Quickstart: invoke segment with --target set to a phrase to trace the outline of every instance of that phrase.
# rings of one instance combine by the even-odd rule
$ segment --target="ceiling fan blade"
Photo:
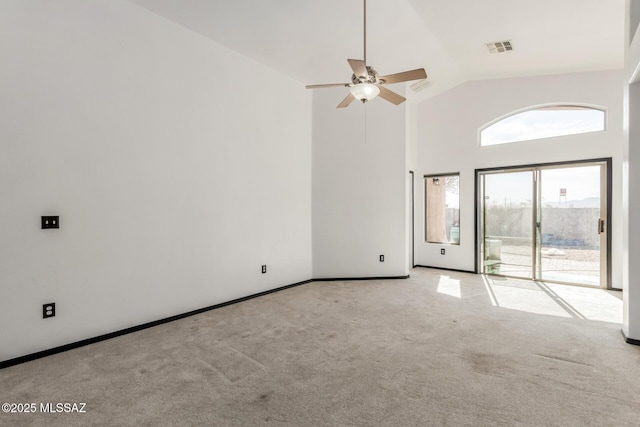
[[[407,99],[402,96],[381,86],[378,86],[380,90],[379,96],[388,101],[396,105],[398,105],[402,103]]]
[[[348,106],[355,98],[350,92],[345,99],[339,104],[338,104],[337,108],[343,108]]]
[[[422,68],[413,70],[402,72],[385,76],[379,77],[379,79],[384,80],[384,84],[389,84],[408,81],[415,80],[426,79],[427,77],[426,71]]]
[[[348,59],[349,64],[351,67],[356,77],[361,77],[368,78],[368,74],[365,61],[363,60]]]
[[[306,88],[309,89],[321,88],[332,87],[347,87],[351,85],[348,83],[340,83],[338,84],[327,84],[311,85],[307,85]]]

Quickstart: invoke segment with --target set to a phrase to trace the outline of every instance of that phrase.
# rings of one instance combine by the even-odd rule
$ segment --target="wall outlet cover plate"
[[[41,216],[41,229],[58,229],[59,227],[59,216]]]
[[[48,304],[43,304],[43,318],[47,318],[54,317],[55,315],[55,303],[46,303]]]

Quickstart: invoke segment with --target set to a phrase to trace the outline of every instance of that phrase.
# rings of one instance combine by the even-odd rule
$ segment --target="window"
[[[606,119],[604,110],[584,106],[570,105],[554,105],[538,107],[514,114],[492,123],[480,131],[480,145],[485,146],[562,136],[605,130]]]
[[[431,175],[425,176],[425,227],[426,231],[425,236],[426,241],[430,243],[440,243],[459,244],[460,240],[460,231],[459,222],[460,218],[459,209],[459,190],[460,186],[459,173],[453,174]]]

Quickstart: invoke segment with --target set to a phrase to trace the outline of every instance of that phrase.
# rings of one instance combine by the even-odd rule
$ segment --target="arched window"
[[[606,116],[603,109],[577,105],[562,104],[558,105],[539,106],[513,114],[493,122],[480,131],[480,146],[486,146],[561,136],[600,131],[605,131]]]

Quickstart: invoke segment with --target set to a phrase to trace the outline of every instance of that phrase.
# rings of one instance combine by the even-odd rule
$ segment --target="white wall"
[[[626,205],[628,209],[626,215],[624,227],[624,232],[627,238],[624,244],[624,255],[623,260],[625,264],[623,286],[624,298],[623,303],[623,330],[626,337],[640,341],[640,284],[637,279],[640,275],[640,266],[637,260],[640,253],[640,230],[638,224],[638,213],[640,209],[640,133],[639,125],[640,121],[640,82],[636,82],[628,86],[629,108],[629,128],[626,151],[627,170],[626,183]]]
[[[346,88],[315,90],[313,100],[313,266],[314,278],[344,278],[402,276],[407,274],[406,189],[408,172],[405,155],[405,105],[396,106],[382,99],[376,99],[365,105],[355,101],[347,108],[337,109],[336,105],[349,93]],[[385,255],[385,263],[378,262],[381,254]],[[391,87],[398,92],[402,93],[402,87]]]
[[[418,163],[416,175],[418,185],[416,191],[416,264],[473,271],[475,265],[474,180],[474,169],[609,157],[613,158],[613,180],[612,257],[613,287],[621,287],[622,281],[622,189],[622,86],[623,71],[598,72],[467,82],[418,106],[417,117]],[[578,103],[604,107],[607,112],[607,131],[485,147],[479,147],[479,129],[494,119],[527,107],[549,103]],[[444,245],[425,243],[424,238],[424,174],[460,172],[460,189],[461,241],[459,246],[447,245],[446,255],[440,255],[440,249]]]
[[[82,1],[14,0],[0,2],[0,110],[0,348],[0,361],[238,298],[311,278],[311,95],[301,84],[125,1]],[[39,230],[40,215],[60,215],[60,230]],[[42,303],[57,302],[57,317],[41,319]],[[260,265],[268,264],[268,274],[261,275]]]
[[[637,279],[640,275],[640,265],[637,261],[640,250],[640,228],[637,221],[640,210],[640,76],[637,72],[640,68],[640,34],[637,30],[640,13],[640,3],[636,0],[626,0],[625,5],[626,12],[625,27],[625,73],[622,85],[624,93],[624,115],[623,128],[624,132],[623,189],[623,251],[622,255],[623,265],[623,332],[627,338],[640,341],[640,284]]]
[[[406,107],[406,158],[406,162],[408,171],[413,171],[412,175],[408,176],[407,193],[407,263],[409,269],[413,268],[415,262],[414,255],[414,237],[413,239],[415,224],[415,201],[416,187],[418,189],[420,177],[416,174],[417,162],[417,104],[409,100]]]

